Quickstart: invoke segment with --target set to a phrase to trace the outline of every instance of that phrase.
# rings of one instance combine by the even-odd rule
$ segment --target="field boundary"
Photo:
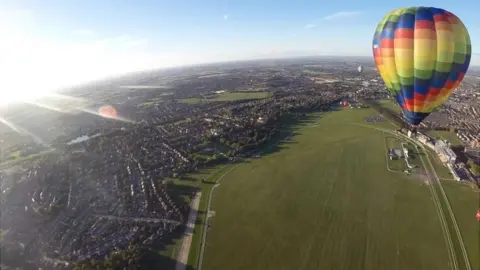
[[[469,258],[463,241],[463,237],[459,228],[454,214],[447,196],[444,190],[441,182],[428,156],[427,155],[427,160],[429,164],[430,168],[434,175],[433,176],[437,183],[442,195],[449,214],[458,239],[461,251],[465,261],[466,269],[471,270],[471,267]],[[420,145],[421,148],[424,149],[423,145]]]
[[[421,176],[425,175],[425,174],[417,172],[413,172],[405,173],[404,171],[396,170],[390,168],[390,163],[388,157],[388,150],[389,148],[387,142],[387,138],[390,138],[386,136],[385,135],[385,131],[382,131],[382,133],[384,140],[385,151],[386,157],[385,155],[386,161],[386,166],[388,171],[395,173],[400,173],[408,175],[412,175]],[[403,145],[403,142],[396,136],[395,135],[395,139],[399,140]],[[422,167],[425,171],[426,169],[423,163],[422,166]]]
[[[177,263],[175,269],[178,270],[185,270],[187,265],[192,241],[193,234],[200,203],[202,192],[197,192],[194,198],[191,203],[191,209],[188,218],[182,241],[182,244],[179,253],[177,257]]]
[[[211,204],[214,192],[218,186],[221,180],[228,174],[239,166],[241,164],[238,164],[231,168],[221,176],[219,177],[210,191],[208,200],[207,205],[207,209],[205,215],[205,224],[203,227],[202,236],[200,244],[200,251],[198,260],[197,265],[197,270],[201,270],[202,269],[204,253],[205,253],[205,248],[207,237],[208,227],[208,223],[210,218],[209,213],[211,209]]]
[[[437,214],[440,220],[441,226],[443,230],[449,256],[450,261],[453,268],[459,270],[457,258],[449,228],[437,193],[433,185],[434,183],[430,176],[426,167],[423,160],[423,156],[422,158],[420,154],[420,158],[425,168],[426,172],[426,176],[431,185],[428,186],[430,190],[435,207],[437,211]],[[370,128],[380,131],[389,133],[395,136],[395,137],[399,137],[400,135],[393,132],[393,131],[375,127],[366,125],[358,124],[353,124],[358,126]],[[415,147],[418,148],[417,142],[414,141],[407,137],[406,138],[414,143]],[[425,153],[425,150],[422,146],[422,148]],[[428,152],[426,155],[428,159]],[[434,170],[433,166],[430,168]]]
[[[386,163],[386,167],[389,172],[398,173],[403,173],[403,172],[396,170],[391,169],[389,164],[388,155],[388,149],[387,140],[386,142],[387,136],[386,138],[385,133],[386,132],[382,131],[383,139],[384,137],[385,154]]]

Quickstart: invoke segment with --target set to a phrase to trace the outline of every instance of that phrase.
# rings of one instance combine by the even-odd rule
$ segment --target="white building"
[[[455,164],[457,157],[457,156],[449,146],[442,140],[437,140],[435,144],[435,150],[437,153],[440,159],[443,163],[446,163]]]

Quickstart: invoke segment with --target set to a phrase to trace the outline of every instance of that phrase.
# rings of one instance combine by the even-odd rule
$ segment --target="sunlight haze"
[[[461,18],[469,30],[471,36],[473,52],[471,65],[478,65],[480,61],[477,47],[480,38],[479,19],[475,14],[474,1],[408,1],[400,4],[381,1],[366,2],[362,1],[347,1],[325,5],[320,1],[181,1],[100,1],[45,1],[3,1],[0,5],[0,30],[3,36],[0,45],[0,70],[3,74],[0,104],[34,97],[49,91],[56,91],[65,87],[132,71],[190,64],[261,58],[318,55],[340,55],[371,56],[371,38],[378,22],[386,12],[402,6],[419,5],[434,5],[451,11]]]

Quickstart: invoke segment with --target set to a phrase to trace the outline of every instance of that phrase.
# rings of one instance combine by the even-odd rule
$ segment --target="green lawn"
[[[364,123],[364,117],[375,112],[373,110],[343,110],[316,116],[320,119],[313,125],[306,125],[298,130],[299,135],[294,136],[289,144],[282,145],[282,150],[240,165],[226,177],[216,191],[213,202],[213,210],[217,213],[211,220],[212,227],[208,235],[203,269],[213,270],[220,269],[375,269],[448,269],[448,255],[443,234],[429,190],[423,181],[397,173],[389,172],[386,167],[385,146],[382,132],[367,128],[350,125],[350,123]]]
[[[262,99],[267,98],[271,96],[271,93],[267,92],[226,92],[224,93],[216,94],[214,98],[205,99],[199,98],[192,98],[182,99],[181,102],[189,104],[194,104],[203,102],[224,101],[248,100],[251,99]]]
[[[394,171],[403,172],[407,167],[404,159],[402,158],[398,158],[400,159],[392,160],[388,159],[388,165],[389,169]],[[384,134],[385,138],[384,137],[386,148],[401,149],[399,150],[403,149],[401,145],[402,141],[392,135],[388,135]],[[388,157],[388,153],[385,153],[386,157],[387,159]]]
[[[12,166],[17,163],[19,163],[23,161],[32,160],[41,156],[52,152],[56,150],[52,148],[53,149],[50,149],[44,150],[34,154],[32,154],[25,156],[19,156],[17,157],[13,160],[11,160],[0,162],[0,169],[7,168]]]
[[[464,243],[467,249],[472,269],[480,269],[480,226],[475,217],[478,208],[480,208],[480,193],[472,192],[472,187],[452,180],[441,181],[455,215],[456,220],[460,229]]]
[[[174,122],[175,125],[179,125],[181,124],[188,123],[192,122],[191,118],[187,118]]]
[[[395,100],[380,100],[378,101],[377,101],[381,107],[391,109],[397,112],[401,112],[401,107],[397,104]]]
[[[303,69],[305,70],[301,70],[305,73],[312,75],[330,75],[333,73],[319,71],[310,69]]]
[[[171,190],[189,188],[199,187],[202,192],[200,207],[200,211],[202,211],[202,207],[207,201],[208,193],[212,186],[211,184],[206,184],[201,182],[202,178],[208,181],[215,181],[216,177],[230,165],[225,166],[220,166],[212,168],[207,168],[200,170],[196,173],[192,173],[187,176],[188,180],[173,179],[173,183],[169,184],[168,188]],[[158,254],[169,257],[175,260],[177,256],[180,249],[182,243],[181,238],[175,238],[173,243],[169,245],[163,250],[158,250]],[[199,241],[199,233],[197,237],[197,232],[201,232],[203,228],[201,224],[199,225],[197,224],[194,232],[195,234],[192,240],[192,248],[190,254],[195,253],[195,249],[194,246],[198,245]],[[190,203],[189,197],[185,196],[184,198],[187,203]],[[200,220],[202,218],[200,214],[199,216]]]
[[[448,168],[444,165],[442,163],[438,157],[437,153],[431,149],[427,147],[424,149],[428,150],[425,152],[429,155],[432,162],[433,167],[434,167],[437,174],[440,179],[448,179],[453,180],[453,177],[450,172]]]
[[[149,107],[155,105],[156,105],[163,102],[164,101],[160,98],[153,98],[145,102],[141,103],[138,105],[136,106],[145,107]]]
[[[421,161],[420,155],[425,156],[426,154],[422,151],[417,150],[415,146],[415,145],[410,142],[408,142],[403,145],[408,149],[408,156],[409,163],[415,167],[412,171],[412,172],[417,173],[422,173],[425,171],[423,167],[423,163]]]
[[[202,102],[203,99],[199,98],[188,98],[184,99],[181,99],[180,102],[187,104],[196,104]]]
[[[192,238],[191,247],[188,260],[188,266],[192,267],[196,266],[199,258],[201,245],[202,233],[205,228],[204,224],[206,217],[206,213],[208,205],[208,198],[210,193],[213,186],[211,183],[216,181],[232,167],[232,165],[223,165],[217,167],[214,171],[213,170],[207,179],[209,183],[201,185],[202,196],[199,207],[199,213],[197,217],[197,223],[194,229],[194,233]]]
[[[15,151],[11,153],[10,154],[11,158],[12,156],[14,160],[15,160],[21,157],[21,152],[22,151],[18,150],[16,151]]]

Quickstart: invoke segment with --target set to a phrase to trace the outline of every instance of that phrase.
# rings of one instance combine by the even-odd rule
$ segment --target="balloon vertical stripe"
[[[387,14],[378,25],[373,38],[373,55],[378,70],[388,89],[402,108],[406,119],[410,124],[417,125],[436,108],[446,101],[463,79],[470,63],[471,55],[471,44],[468,32],[461,20],[453,14],[445,10],[431,7],[412,7],[397,9]]]

